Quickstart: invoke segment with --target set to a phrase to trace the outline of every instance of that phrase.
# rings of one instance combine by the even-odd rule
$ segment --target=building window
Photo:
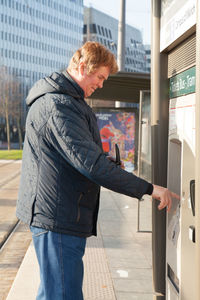
[[[87,34],[87,25],[85,23],[83,29],[83,34]]]
[[[101,31],[101,29],[99,25],[97,25],[98,31],[100,35],[102,34]]]
[[[96,34],[97,33],[96,24],[90,24],[90,33],[95,33]]]
[[[105,36],[104,29],[101,25],[101,31],[102,29],[103,36]]]
[[[105,29],[105,33],[107,38],[108,38],[108,32],[106,27]]]

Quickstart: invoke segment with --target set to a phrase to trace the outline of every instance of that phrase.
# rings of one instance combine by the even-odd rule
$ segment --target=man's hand
[[[167,211],[169,212],[171,208],[172,204],[172,198],[176,198],[176,199],[180,200],[180,196],[172,192],[166,188],[157,185],[153,185],[153,190],[152,197],[160,201],[160,203],[158,207],[159,211],[160,210],[166,207],[167,207]]]

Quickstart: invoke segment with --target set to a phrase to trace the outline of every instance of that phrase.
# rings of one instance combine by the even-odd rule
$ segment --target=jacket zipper
[[[80,202],[83,196],[83,193],[81,193],[78,199],[78,203],[77,201],[78,206],[78,210],[76,222],[79,222],[80,218]]]

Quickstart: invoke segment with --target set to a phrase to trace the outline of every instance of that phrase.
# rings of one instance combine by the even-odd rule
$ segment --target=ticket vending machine
[[[200,204],[198,200],[200,193],[200,151],[200,101],[200,2],[196,0],[152,0],[152,46],[151,58],[152,62],[151,75],[151,100],[152,152],[152,179],[153,183],[165,186],[180,195],[181,201],[174,200],[171,212],[162,215],[153,207],[153,275],[155,300],[200,300],[200,294],[200,233]],[[166,216],[166,222],[162,221]]]
[[[195,213],[194,185],[195,171],[195,93],[176,98],[170,100],[169,111],[169,126],[168,161],[168,187],[182,197],[180,201],[174,200],[171,211],[167,215],[166,238],[166,300],[184,300],[195,299],[195,275],[194,271],[195,267],[195,221],[194,217]]]

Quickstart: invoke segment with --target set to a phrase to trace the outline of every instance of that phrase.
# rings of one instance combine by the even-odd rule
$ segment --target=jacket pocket
[[[76,222],[79,222],[80,218],[80,202],[83,197],[83,193],[82,191],[78,199],[77,204],[77,209],[78,207],[77,212],[77,217]]]

